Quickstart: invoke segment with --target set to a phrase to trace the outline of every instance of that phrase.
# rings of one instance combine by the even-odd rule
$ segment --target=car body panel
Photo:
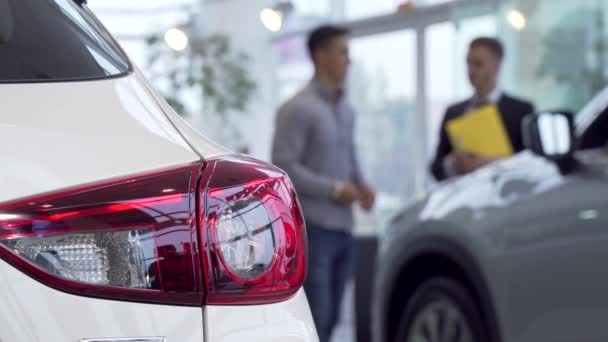
[[[168,341],[199,342],[207,341],[298,342],[318,342],[304,290],[300,290],[297,295],[286,301],[268,305],[246,306],[209,306],[202,308],[145,304],[88,298],[60,292],[35,281],[5,262],[0,260],[0,310],[0,341],[29,341],[33,342],[56,341],[78,341],[82,338],[95,338],[157,336],[166,337]]]
[[[318,339],[306,297],[302,288],[295,296],[284,302],[266,305],[232,307],[224,306],[205,306],[206,332],[209,341],[235,342],[248,341],[281,342],[318,342]]]
[[[505,335],[505,340],[527,342],[544,340],[561,341],[606,341],[608,336],[602,317],[608,314],[608,297],[603,293],[608,286],[608,277],[597,271],[602,268],[602,260],[608,259],[608,184],[606,174],[605,151],[598,150],[579,154],[583,163],[577,172],[564,178],[559,185],[545,192],[513,203],[508,209],[496,214],[496,219],[503,222],[502,227],[494,227],[494,236],[500,236],[501,249],[486,272],[494,292]]]
[[[0,202],[93,182],[187,164],[200,160],[201,156],[194,152],[174,127],[154,100],[150,97],[141,81],[131,75],[124,78],[85,82],[14,84],[0,84],[3,106],[0,120],[0,137],[7,143],[0,144],[0,153],[3,159],[3,166],[0,170]]]
[[[77,342],[82,338],[139,337],[166,336],[167,341],[204,342],[203,320],[203,308],[156,305],[96,299],[67,294],[48,287],[32,279],[0,259],[0,333],[0,341],[24,341],[33,342],[62,341]]]
[[[99,81],[0,85],[6,105],[0,120],[0,136],[11,143],[0,146],[6,164],[0,170],[0,202],[61,190],[72,187],[157,170],[185,165],[209,158],[220,158],[232,153],[198,134],[153,91],[140,73],[136,72],[126,77]],[[27,276],[4,262],[0,261],[0,324],[0,341],[77,341],[82,338],[90,338],[164,336],[169,341],[228,341],[232,340],[317,342],[316,332],[303,290],[288,301],[261,306],[187,307],[144,304],[97,299],[72,295],[50,288]],[[23,101],[24,96],[36,101]]]
[[[606,341],[608,333],[601,318],[608,314],[608,297],[603,295],[603,290],[608,287],[608,277],[598,272],[601,260],[608,258],[608,209],[607,154],[602,149],[577,153],[581,166],[573,175],[563,176],[553,163],[527,152],[495,163],[474,173],[442,184],[423,201],[398,216],[381,244],[381,262],[393,262],[397,265],[404,265],[407,246],[414,246],[426,240],[447,242],[460,250],[459,254],[469,254],[470,265],[462,266],[478,268],[480,276],[475,282],[482,282],[497,320],[503,341],[529,342],[538,341]],[[400,267],[394,267],[395,270],[381,271],[375,292],[387,292]],[[388,298],[376,294],[385,306]]]

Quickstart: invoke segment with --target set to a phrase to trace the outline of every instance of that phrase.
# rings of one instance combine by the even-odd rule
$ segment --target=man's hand
[[[358,188],[354,185],[350,183],[341,184],[337,195],[335,199],[338,204],[345,206],[351,205],[355,201],[361,200],[362,195]]]
[[[459,174],[467,174],[472,172],[492,162],[493,160],[487,157],[481,155],[474,152],[463,150],[455,150],[449,157],[453,166],[454,170]]]
[[[361,207],[366,211],[370,211],[373,207],[375,202],[375,191],[370,187],[366,185],[359,185],[359,190],[362,196],[360,202]]]

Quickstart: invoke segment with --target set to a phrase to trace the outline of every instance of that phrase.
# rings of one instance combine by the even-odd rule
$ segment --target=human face
[[[467,60],[468,74],[471,85],[474,87],[477,93],[485,93],[490,91],[495,87],[500,67],[500,63],[499,58],[492,54],[488,48],[484,46],[477,46],[470,49],[467,56]]]
[[[343,84],[347,76],[350,63],[349,50],[349,36],[347,35],[337,37],[326,47],[319,49],[316,58],[317,71],[323,74],[332,81],[337,84]]]

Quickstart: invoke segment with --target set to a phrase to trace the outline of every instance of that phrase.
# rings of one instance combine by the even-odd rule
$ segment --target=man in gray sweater
[[[309,268],[305,288],[321,342],[329,342],[333,330],[339,319],[339,311],[345,285],[353,273],[354,259],[354,243],[352,235],[353,219],[352,203],[358,202],[366,211],[372,208],[375,196],[374,192],[365,182],[361,174],[354,147],[353,135],[354,125],[354,111],[344,95],[344,84],[350,63],[349,54],[349,30],[335,26],[322,26],[311,33],[308,38],[308,47],[315,69],[314,78],[307,86],[281,107],[278,114],[272,153],[273,163],[285,170],[292,180],[299,195],[306,220],[309,246]]]

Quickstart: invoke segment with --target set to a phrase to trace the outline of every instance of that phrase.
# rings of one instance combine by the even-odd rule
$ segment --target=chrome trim
[[[78,341],[80,342],[166,342],[166,338],[164,337],[131,337],[129,338],[83,338]]]

